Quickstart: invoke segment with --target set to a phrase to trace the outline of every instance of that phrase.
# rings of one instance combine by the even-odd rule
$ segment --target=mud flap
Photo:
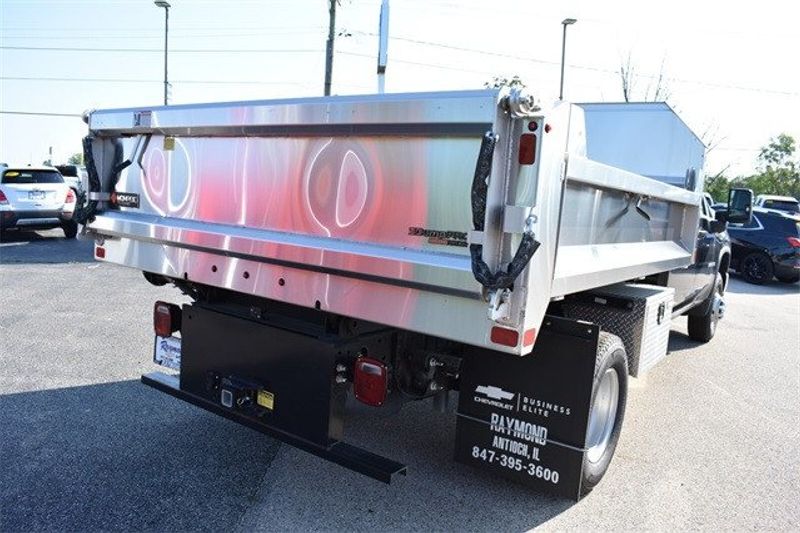
[[[573,320],[546,316],[532,354],[522,357],[475,348],[470,349],[463,362],[461,377],[456,436],[455,458],[458,462],[479,467],[547,493],[577,500],[580,496],[586,437],[599,332],[598,326]]]

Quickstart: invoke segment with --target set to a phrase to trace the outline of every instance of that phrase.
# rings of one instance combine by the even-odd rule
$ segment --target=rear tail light
[[[174,332],[180,330],[181,324],[181,310],[179,306],[160,301],[157,301],[154,306],[154,328],[156,336],[165,337],[169,337]]]
[[[100,246],[96,246],[95,249],[95,257],[99,259],[105,259],[106,255],[106,251],[104,247]]]
[[[800,248],[800,238],[796,237],[788,237],[787,240],[792,248]]]
[[[76,197],[74,192],[72,189],[68,189],[67,195],[66,198],[65,203],[69,204],[70,203],[75,203],[76,201]]]
[[[518,159],[519,165],[531,165],[535,163],[536,147],[536,135],[531,133],[521,135],[520,138]]]
[[[0,189],[0,205],[8,205],[9,203],[7,198],[5,194]]]
[[[519,342],[519,333],[515,330],[495,326],[491,330],[490,338],[493,343],[511,347],[516,347]]]
[[[368,405],[377,407],[382,405],[386,401],[388,383],[388,374],[386,365],[381,361],[366,357],[361,357],[356,360],[354,372],[354,391],[356,399]]]

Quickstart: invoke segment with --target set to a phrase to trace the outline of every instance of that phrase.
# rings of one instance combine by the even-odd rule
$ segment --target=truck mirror
[[[727,213],[726,219],[730,223],[741,223],[746,224],[750,222],[752,217],[753,195],[753,191],[749,189],[739,188],[729,190]]]

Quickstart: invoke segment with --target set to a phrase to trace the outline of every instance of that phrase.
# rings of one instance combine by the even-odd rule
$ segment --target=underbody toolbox
[[[323,457],[388,483],[394,473],[405,473],[405,466],[341,442],[343,431],[343,412],[347,386],[343,362],[354,359],[359,353],[369,353],[375,356],[390,348],[392,334],[384,330],[346,337],[326,331],[323,324],[284,320],[282,326],[267,323],[264,319],[249,319],[196,305],[188,305],[183,307],[180,386],[160,374],[143,376],[143,382],[199,406]]]

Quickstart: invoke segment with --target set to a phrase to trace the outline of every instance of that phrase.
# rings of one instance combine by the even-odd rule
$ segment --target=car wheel
[[[587,450],[584,454],[581,490],[583,496],[591,491],[600,481],[606,472],[613,457],[620,435],[626,406],[628,369],[625,349],[620,337],[601,331],[598,345],[591,405],[586,440]]]
[[[790,276],[777,276],[776,274],[776,277],[780,282],[789,284],[794,283],[800,281],[800,275]]]
[[[62,224],[62,229],[66,239],[74,239],[78,232],[78,226],[77,222],[73,221],[69,221]]]
[[[688,335],[692,340],[705,343],[711,340],[715,334],[718,322],[724,313],[724,284],[721,276],[718,275],[715,282],[714,290],[709,297],[711,301],[706,301],[708,306],[706,314],[694,316],[688,315]]]
[[[741,273],[746,281],[755,284],[763,284],[772,279],[773,275],[773,265],[771,259],[765,254],[761,252],[753,252],[744,257],[742,261]]]

